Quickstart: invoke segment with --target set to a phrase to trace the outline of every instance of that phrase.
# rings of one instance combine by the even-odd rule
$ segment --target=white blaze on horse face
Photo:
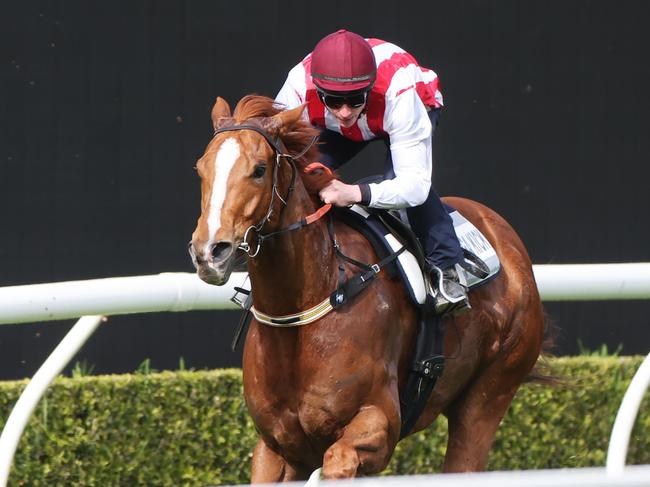
[[[205,253],[206,257],[210,255],[210,248],[214,241],[214,238],[221,225],[221,211],[226,196],[227,182],[229,176],[232,168],[237,160],[240,156],[240,147],[235,138],[231,137],[223,142],[216,155],[214,177],[207,221],[209,238],[205,248]]]

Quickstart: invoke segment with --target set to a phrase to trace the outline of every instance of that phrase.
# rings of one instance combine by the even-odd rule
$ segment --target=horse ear
[[[222,97],[218,97],[212,109],[211,116],[213,127],[215,130],[219,128],[222,123],[222,119],[227,119],[231,117],[231,109],[228,103]]]
[[[264,120],[262,124],[265,129],[270,133],[281,136],[289,132],[300,119],[306,105],[304,104],[293,109],[283,111],[272,117]]]

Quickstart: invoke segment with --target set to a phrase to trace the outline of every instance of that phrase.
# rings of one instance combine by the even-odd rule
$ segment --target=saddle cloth
[[[500,269],[500,262],[493,247],[481,232],[458,211],[449,207],[450,213],[456,234],[462,247],[480,258],[487,266],[489,270],[487,276],[481,278],[470,273],[459,265],[456,266],[461,282],[470,289],[474,288],[489,281],[497,275]],[[402,247],[401,238],[393,233],[383,224],[381,220],[359,205],[354,205],[344,213],[348,214],[343,220],[360,230],[370,241],[380,258],[398,250]],[[411,251],[407,250],[398,257],[392,269],[387,269],[392,278],[401,277],[413,302],[420,305],[424,304],[427,294],[431,292],[428,288],[429,279],[425,279],[417,258]]]

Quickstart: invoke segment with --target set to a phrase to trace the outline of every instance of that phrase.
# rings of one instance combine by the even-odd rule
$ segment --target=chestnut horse
[[[306,326],[274,327],[253,319],[246,337],[243,360],[244,399],[260,436],[252,460],[252,483],[300,480],[322,465],[325,479],[375,474],[386,467],[401,433],[399,391],[405,383],[416,343],[417,309],[411,304],[403,284],[380,273],[373,283],[355,299]],[[302,107],[283,112],[266,97],[246,96],[238,104],[233,115],[225,100],[218,98],[211,115],[216,134],[196,165],[201,181],[201,213],[189,248],[200,279],[219,286],[228,281],[238,248],[247,250],[254,309],[267,315],[285,317],[310,309],[327,298],[337,287],[339,266],[328,228],[328,216],[290,230],[286,227],[316,212],[321,205],[316,192],[332,177],[325,174],[305,174],[304,167],[317,157],[315,147],[308,148],[315,131],[302,117]],[[518,388],[532,370],[540,353],[544,324],[543,312],[527,251],[513,229],[502,217],[479,203],[460,198],[444,198],[480,230],[492,244],[501,260],[501,272],[494,280],[470,292],[471,311],[459,317],[446,317],[445,369],[412,433],[425,428],[442,412],[448,419],[448,443],[444,464],[444,472],[484,470],[495,433]],[[378,260],[371,246],[361,235],[340,222],[333,221],[333,232],[344,253],[358,260],[372,264]],[[346,263],[347,277],[359,270]],[[285,157],[303,152],[303,157]]]

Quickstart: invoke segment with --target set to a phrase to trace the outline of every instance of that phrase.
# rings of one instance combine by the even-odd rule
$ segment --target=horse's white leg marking
[[[226,196],[227,182],[229,176],[232,168],[237,160],[240,156],[240,146],[234,137],[230,137],[223,142],[216,155],[215,162],[214,180],[213,180],[208,217],[207,220],[209,238],[204,251],[207,258],[210,254],[210,249],[217,231],[221,225],[221,211]]]

